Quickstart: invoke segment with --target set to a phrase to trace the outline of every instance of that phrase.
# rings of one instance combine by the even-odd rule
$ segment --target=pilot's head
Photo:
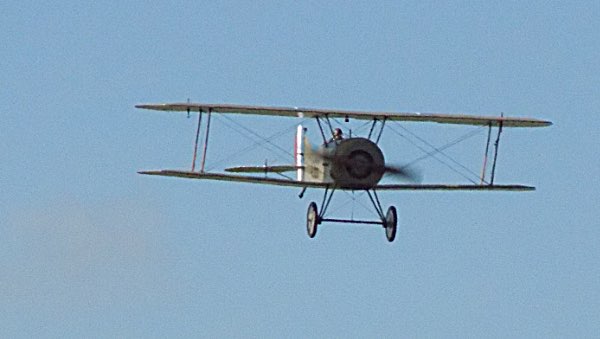
[[[342,140],[343,138],[343,134],[341,129],[340,128],[336,128],[334,131],[333,135],[333,139],[336,140]]]

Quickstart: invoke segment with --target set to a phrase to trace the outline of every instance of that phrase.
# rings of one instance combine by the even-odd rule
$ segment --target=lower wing
[[[155,175],[160,176],[223,181],[239,182],[282,186],[304,188],[333,188],[333,183],[317,182],[299,181],[288,179],[273,178],[252,176],[234,175],[219,173],[205,173],[175,170],[159,170],[155,171],[142,171],[137,173],[148,175]],[[487,185],[465,184],[382,184],[372,188],[379,191],[402,190],[446,191],[533,191],[536,187],[515,184],[505,185]]]

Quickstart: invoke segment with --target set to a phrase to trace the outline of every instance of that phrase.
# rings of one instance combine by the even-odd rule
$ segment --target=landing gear
[[[317,232],[317,228],[319,223],[319,214],[318,216],[317,206],[315,202],[311,202],[308,208],[307,213],[307,232],[310,238],[314,238]]]
[[[389,242],[393,242],[395,238],[397,227],[397,216],[396,207],[392,206],[388,208],[384,222],[384,225],[386,237]]]
[[[326,212],[334,192],[336,191],[334,186],[330,191],[329,187],[326,187],[321,207],[320,210],[315,202],[311,202],[308,207],[307,214],[306,224],[308,236],[313,239],[316,236],[318,225],[324,222],[330,222],[352,224],[373,225],[377,225],[384,228],[386,237],[389,242],[393,242],[395,238],[397,230],[397,212],[394,206],[389,207],[386,214],[383,213],[383,209],[380,202],[377,194],[375,190],[365,190],[371,201],[378,216],[378,220],[366,220],[344,219],[330,218],[326,217]]]

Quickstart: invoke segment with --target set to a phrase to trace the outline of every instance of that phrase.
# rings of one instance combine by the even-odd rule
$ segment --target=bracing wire
[[[464,171],[478,179],[480,176],[468,168],[445,153],[443,151],[476,135],[482,132],[482,128],[475,129],[441,147],[437,147],[433,145],[409,130],[399,124],[397,125],[413,137],[432,149],[432,151],[428,151],[423,147],[417,144],[412,140],[403,134],[399,132],[390,126],[390,129],[395,133],[425,153],[426,154],[410,162],[404,166],[409,166],[428,158],[433,158],[447,167],[451,170],[472,183],[477,184],[477,181],[472,179],[463,172],[458,170],[450,164],[435,155],[439,154],[453,163]]]
[[[285,154],[285,157],[293,157],[293,153],[276,144],[272,141],[295,129],[298,123],[297,122],[290,126],[267,137],[264,137],[252,131],[240,124],[222,114],[218,114],[217,116],[227,119],[225,120],[221,119],[220,121],[225,125],[243,136],[254,141],[254,142],[230,155],[212,163],[210,169],[214,169],[219,165],[226,161],[236,157],[255,148],[260,147],[275,153],[280,152]],[[260,139],[257,142],[256,138]]]
[[[266,138],[255,132],[243,125],[237,122],[233,119],[224,115],[219,115],[223,118],[233,124],[244,130],[248,133],[268,144],[279,150],[284,154],[293,157],[293,153],[288,149],[286,149],[274,143],[268,138]],[[240,133],[238,129],[238,133]]]

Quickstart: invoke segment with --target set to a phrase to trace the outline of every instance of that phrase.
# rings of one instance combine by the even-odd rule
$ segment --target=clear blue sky
[[[600,66],[600,2],[503,1],[493,5],[486,2],[304,2],[224,2],[172,1],[160,3],[114,1],[100,3],[4,1],[0,11],[0,337],[308,337],[596,337],[600,331],[600,158],[598,154]],[[381,229],[363,227],[324,226],[314,240],[306,236],[304,221],[308,201],[320,199],[320,192],[311,192],[301,201],[293,189],[139,176],[137,169],[189,168],[195,123],[183,115],[135,110],[136,103],[182,101],[192,101],[375,110],[524,115],[553,120],[554,127],[536,130],[507,130],[503,136],[497,181],[537,185],[535,193],[386,193],[383,204],[397,204],[401,221],[396,243],[388,244]],[[225,128],[217,118],[208,161],[246,144],[248,140]],[[478,171],[484,137],[481,133],[476,142],[452,148],[449,153]],[[405,126],[439,144],[469,130],[431,126]],[[297,123],[293,120],[249,119],[248,127],[268,133]],[[428,180],[445,179],[434,160],[420,164]],[[402,162],[409,146],[386,148],[386,157]],[[291,147],[293,131],[278,140],[283,147]],[[389,146],[395,141],[392,133],[384,135]]]

